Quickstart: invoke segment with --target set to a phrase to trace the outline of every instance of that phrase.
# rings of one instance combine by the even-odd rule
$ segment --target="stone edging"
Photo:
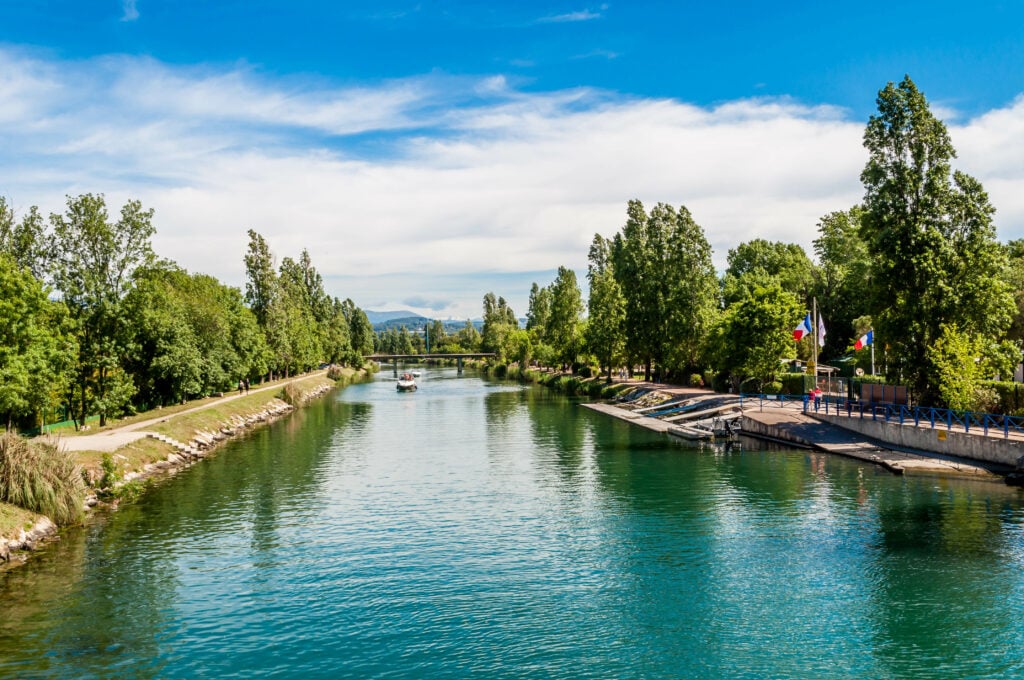
[[[189,466],[208,455],[214,448],[229,439],[240,436],[246,430],[272,422],[294,411],[296,407],[286,403],[278,398],[273,398],[269,404],[255,413],[245,416],[233,415],[214,432],[198,431],[188,443],[183,443],[168,436],[157,433],[146,433],[148,437],[170,444],[175,450],[163,460],[147,464],[140,470],[127,472],[120,483],[141,480]],[[46,516],[39,516],[32,528],[27,531],[23,529],[16,538],[0,538],[0,564],[13,561],[18,551],[31,551],[37,549],[42,543],[55,537],[59,528]],[[304,394],[301,406],[333,389],[337,385],[323,384]],[[96,494],[92,493],[85,498],[86,511],[91,510],[100,504]],[[24,562],[27,556],[21,556],[20,562]],[[116,508],[116,502],[110,505]]]

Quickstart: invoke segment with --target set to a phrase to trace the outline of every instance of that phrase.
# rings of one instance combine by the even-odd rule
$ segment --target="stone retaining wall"
[[[815,418],[859,433],[893,445],[934,452],[969,459],[1015,466],[1024,454],[1024,442],[1005,438],[1000,435],[987,436],[980,432],[976,433],[953,430],[947,431],[945,427],[928,428],[916,426],[912,423],[903,425],[898,423],[819,413],[809,413]]]

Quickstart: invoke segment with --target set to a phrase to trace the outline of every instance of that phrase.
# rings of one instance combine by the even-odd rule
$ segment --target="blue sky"
[[[280,258],[308,247],[333,293],[372,309],[403,307],[442,317],[478,316],[482,294],[492,289],[524,314],[530,282],[550,283],[559,264],[584,272],[587,245],[595,232],[610,235],[620,227],[628,198],[687,205],[708,233],[720,267],[730,247],[755,236],[811,245],[818,217],[860,200],[861,134],[879,88],[909,72],[950,127],[963,169],[981,178],[996,205],[1001,238],[1024,238],[1023,158],[1024,150],[1024,3],[616,2],[597,3],[77,1],[0,2],[0,190],[21,212],[31,205],[58,212],[67,193],[103,192],[114,209],[129,197],[156,209],[157,250],[191,270],[208,272],[239,286],[247,228],[262,232]]]

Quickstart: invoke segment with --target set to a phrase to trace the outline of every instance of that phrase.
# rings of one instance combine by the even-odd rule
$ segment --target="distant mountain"
[[[386,322],[395,319],[416,317],[420,316],[410,311],[374,311],[364,310],[371,324],[376,324]]]
[[[429,323],[430,320],[425,317],[412,314],[414,315],[387,319],[372,324],[375,331],[384,331],[390,328],[400,329],[404,327],[411,331],[422,330],[425,324]]]

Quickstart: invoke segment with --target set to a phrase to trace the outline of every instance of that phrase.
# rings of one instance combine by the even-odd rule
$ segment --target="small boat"
[[[397,384],[397,391],[414,391],[418,388],[412,374],[408,373],[403,373],[399,378]]]
[[[419,371],[412,371],[411,374],[413,378],[417,378],[421,376],[421,372]]]

